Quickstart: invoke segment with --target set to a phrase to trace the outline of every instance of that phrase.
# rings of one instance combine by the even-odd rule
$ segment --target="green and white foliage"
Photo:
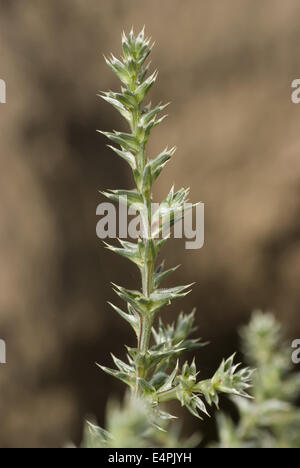
[[[283,343],[283,335],[281,326],[271,313],[255,312],[249,325],[242,330],[241,334],[244,351],[250,365],[257,368],[253,379],[252,400],[247,400],[236,397],[232,399],[238,409],[240,417],[239,423],[235,425],[231,419],[222,413],[218,418],[218,423],[220,443],[219,447],[240,448],[300,448],[300,410],[294,405],[300,394],[300,373],[292,372],[291,347]]]
[[[118,246],[106,244],[107,248],[133,262],[137,267],[141,277],[141,289],[130,290],[122,286],[113,285],[115,292],[126,305],[122,308],[114,304],[110,305],[132,328],[137,338],[137,347],[127,349],[126,362],[112,355],[115,368],[99,367],[109,374],[130,386],[131,396],[147,405],[147,420],[151,426],[164,428],[164,420],[174,418],[161,410],[160,404],[176,399],[196,417],[207,414],[207,407],[219,402],[218,393],[229,393],[246,397],[252,373],[249,369],[239,370],[232,357],[223,361],[214,376],[210,380],[200,381],[195,361],[180,364],[180,356],[187,351],[192,351],[204,345],[200,340],[190,336],[195,332],[194,321],[194,311],[187,315],[182,313],[172,325],[165,325],[161,319],[154,325],[162,309],[176,301],[184,298],[191,290],[191,284],[165,288],[161,288],[161,283],[174,272],[176,268],[165,269],[164,263],[158,262],[158,256],[167,239],[164,235],[164,223],[171,221],[171,226],[181,215],[189,190],[183,189],[175,191],[173,186],[167,196],[159,206],[157,213],[152,214],[152,187],[166,164],[174,154],[175,149],[164,149],[158,156],[151,159],[147,153],[147,144],[151,131],[161,123],[165,117],[161,115],[167,105],[160,104],[154,107],[144,102],[158,75],[157,70],[148,75],[150,65],[145,63],[152,49],[151,41],[145,37],[143,29],[137,36],[132,30],[128,37],[123,33],[122,39],[123,55],[120,60],[112,55],[105,59],[107,64],[122,82],[121,90],[116,92],[110,91],[99,94],[103,99],[114,107],[128,123],[128,132],[101,132],[111,141],[110,148],[128,164],[133,174],[136,186],[131,190],[109,190],[104,193],[110,200],[117,201],[124,199],[138,210],[144,227],[144,234],[136,243],[120,240]]]
[[[192,448],[197,446],[201,442],[201,438],[197,433],[187,439],[181,438],[181,426],[176,422],[170,423],[168,419],[160,416],[161,428],[164,430],[158,430],[155,424],[157,416],[156,411],[149,412],[148,403],[138,398],[134,400],[127,394],[122,405],[115,401],[110,401],[107,407],[106,418],[106,431],[89,422],[86,423],[83,443],[81,448],[149,448],[153,447],[174,448]]]

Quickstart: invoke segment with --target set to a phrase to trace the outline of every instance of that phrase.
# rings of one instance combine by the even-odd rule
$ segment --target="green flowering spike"
[[[177,418],[157,407],[154,407],[147,401],[137,398],[133,400],[129,395],[125,395],[125,402],[121,405],[115,401],[109,399],[106,415],[106,424],[107,430],[102,429],[94,423],[86,422],[84,430],[84,439],[82,444],[82,448],[105,448],[109,449],[130,448],[151,448],[156,447],[167,448],[189,448],[196,447],[202,439],[197,434],[186,440],[180,437],[181,429],[180,425],[173,421],[170,427],[170,422]]]
[[[205,343],[201,343],[199,338],[195,339],[191,339],[187,338],[196,330],[192,326],[194,319],[194,313],[186,315],[181,313],[176,324],[168,325],[166,328],[160,319],[159,324],[159,328],[157,332],[153,327],[152,332],[156,345],[152,348],[155,349],[164,350],[165,353],[171,351],[167,358],[161,361],[157,367],[157,371],[162,371],[169,368],[174,363],[175,357],[175,350],[177,357],[185,351],[190,351],[205,346]]]
[[[227,393],[233,395],[238,395],[243,397],[250,398],[249,394],[247,392],[251,387],[252,376],[254,371],[251,369],[247,368],[237,371],[239,364],[236,365],[233,363],[234,355],[227,360],[223,360],[219,368],[212,379],[200,382],[195,386],[195,390],[197,390],[205,396],[206,400],[209,405],[215,404],[218,408],[219,400],[218,393]]]
[[[252,319],[248,327],[241,330],[241,336],[243,344],[243,350],[249,362],[256,366],[263,365],[273,359],[275,353],[277,353],[279,348],[283,349],[282,343],[283,335],[281,327],[272,314],[268,313],[264,314],[260,312],[254,312]]]
[[[233,355],[225,361],[224,359],[219,368],[212,379],[211,384],[221,392],[226,393],[247,397],[250,397],[246,392],[251,386],[252,376],[254,371],[253,369],[245,368],[238,371],[237,370],[240,364],[234,365],[234,359],[235,355]]]
[[[261,448],[300,448],[300,411],[295,404],[300,395],[300,372],[292,372],[290,345],[285,344],[281,325],[271,313],[263,313],[257,310],[253,315],[249,325],[243,328],[241,332],[243,347],[249,363],[257,368],[253,376],[251,392],[252,400],[246,400],[237,396],[231,397],[239,413],[239,421],[236,425],[227,417],[223,416],[218,419],[219,440],[218,447]]]
[[[194,388],[197,380],[198,373],[196,369],[195,361],[194,360],[190,366],[186,361],[182,369],[182,372],[180,376],[178,376],[178,382],[176,390],[176,395],[180,402],[182,406],[186,406],[186,407],[196,418],[202,419],[199,412],[208,415],[204,402],[201,399],[195,392]]]
[[[121,81],[121,89],[115,92],[111,91],[100,93],[101,98],[116,109],[127,122],[128,130],[124,131],[101,132],[114,144],[109,146],[117,155],[127,162],[132,171],[135,187],[131,189],[106,190],[103,194],[113,202],[125,204],[139,213],[143,232],[137,241],[119,240],[119,246],[105,245],[108,249],[128,259],[136,265],[141,275],[141,289],[128,289],[122,286],[113,285],[115,293],[127,304],[127,312],[112,304],[113,309],[131,325],[137,337],[137,347],[127,347],[127,363],[113,356],[115,370],[101,367],[104,371],[121,380],[132,388],[132,401],[136,403],[136,411],[141,401],[143,418],[148,420],[152,429],[165,429],[162,421],[172,418],[159,407],[160,403],[172,400],[178,400],[195,416],[207,414],[204,399],[209,404],[218,404],[218,396],[220,392],[246,396],[251,373],[248,369],[238,370],[233,361],[233,357],[223,362],[212,379],[204,381],[198,380],[199,374],[196,368],[195,360],[180,367],[178,359],[183,352],[193,350],[205,345],[200,340],[191,336],[196,330],[194,326],[195,311],[186,315],[181,313],[175,323],[165,326],[160,319],[157,331],[154,327],[154,321],[163,308],[184,297],[190,292],[192,284],[161,289],[161,283],[175,271],[177,267],[165,270],[163,262],[157,265],[159,253],[170,235],[170,229],[186,212],[186,205],[188,201],[189,189],[175,190],[173,186],[164,200],[158,205],[156,212],[152,213],[153,195],[153,185],[175,152],[175,148],[165,148],[157,157],[150,157],[147,150],[147,144],[152,130],[165,120],[164,110],[168,106],[162,104],[152,107],[151,103],[144,101],[158,77],[158,71],[151,72],[146,61],[153,46],[150,39],[146,38],[144,28],[137,36],[132,29],[128,35],[123,32],[122,39],[123,56],[117,59],[113,54],[104,60]],[[189,204],[189,210],[197,205]],[[111,412],[111,418],[115,418],[115,413]],[[130,424],[130,417],[124,422]],[[107,441],[107,446],[111,446],[111,442]]]

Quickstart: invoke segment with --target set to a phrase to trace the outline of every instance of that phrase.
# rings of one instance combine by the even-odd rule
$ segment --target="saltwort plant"
[[[133,262],[138,269],[141,279],[141,289],[131,290],[114,284],[115,293],[125,302],[125,310],[116,305],[111,304],[112,308],[130,325],[136,334],[137,344],[134,348],[127,347],[127,362],[112,356],[116,368],[99,367],[109,374],[125,383],[130,389],[131,396],[138,409],[141,401],[148,417],[142,416],[147,433],[147,423],[156,430],[165,427],[165,421],[174,417],[162,409],[161,405],[172,400],[177,400],[196,417],[207,413],[207,406],[218,405],[220,392],[247,397],[246,392],[250,385],[252,371],[247,368],[238,370],[239,365],[234,364],[234,355],[222,362],[212,378],[199,381],[195,358],[191,363],[185,362],[181,367],[179,358],[182,353],[194,350],[204,345],[199,340],[191,337],[195,330],[194,323],[195,312],[186,315],[182,313],[172,325],[165,325],[161,319],[157,320],[163,308],[189,294],[192,284],[163,289],[160,284],[174,272],[176,268],[165,269],[164,262],[158,262],[158,256],[167,239],[165,225],[173,225],[181,218],[189,190],[184,188],[177,191],[172,187],[166,198],[160,205],[156,213],[152,213],[152,187],[164,168],[175,152],[175,148],[163,150],[158,156],[150,159],[147,153],[147,145],[151,131],[163,121],[165,116],[159,117],[167,106],[161,104],[154,107],[144,102],[158,75],[157,70],[148,75],[149,65],[145,64],[153,46],[145,36],[144,29],[136,36],[132,29],[128,37],[123,32],[122,41],[123,55],[120,60],[113,55],[105,59],[107,64],[122,82],[121,91],[101,93],[101,97],[115,108],[128,123],[129,132],[101,132],[114,144],[109,147],[130,166],[136,185],[134,189],[109,190],[104,193],[111,201],[118,202],[124,199],[129,207],[134,207],[139,213],[145,234],[135,242],[120,240],[118,246],[106,244],[109,249]],[[110,446],[111,436],[95,426],[90,425],[91,445]]]
[[[218,415],[219,442],[218,447],[225,448],[300,448],[300,409],[295,405],[300,395],[300,372],[293,372],[292,349],[284,340],[281,324],[276,319],[273,314],[255,311],[249,325],[241,330],[242,345],[245,355],[250,365],[254,366],[256,370],[253,379],[253,386],[251,392],[253,399],[248,400],[237,397],[232,397],[233,401],[237,408],[240,416],[238,424],[234,423],[231,418],[223,414]]]

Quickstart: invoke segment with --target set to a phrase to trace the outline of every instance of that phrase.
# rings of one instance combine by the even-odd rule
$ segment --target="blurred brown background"
[[[211,374],[222,356],[231,354],[238,346],[237,328],[247,320],[252,309],[257,307],[274,309],[294,339],[300,336],[299,310],[300,236],[299,204],[300,182],[300,107],[291,103],[291,81],[300,77],[300,3],[296,0],[188,0],[153,0],[149,2],[133,0],[44,0],[34,1],[0,0],[0,78],[7,82],[7,105],[0,105],[1,154],[0,179],[0,337],[7,342],[7,364],[0,367],[0,447],[56,447],[68,440],[80,441],[83,417],[95,413],[102,425],[107,396],[121,394],[123,387],[96,369],[94,362],[110,363],[109,351],[122,356],[124,343],[134,344],[128,328],[109,308],[105,301],[114,299],[109,281],[129,286],[136,285],[136,271],[128,263],[104,250],[95,233],[97,204],[102,200],[97,189],[130,187],[132,182],[126,166],[106,148],[106,141],[94,131],[97,127],[106,130],[125,128],[119,115],[96,97],[97,90],[115,89],[119,84],[104,63],[102,54],[119,53],[121,29],[145,26],[156,42],[152,60],[160,71],[159,82],[151,93],[152,102],[172,100],[168,120],[154,132],[149,148],[153,156],[168,144],[178,146],[178,152],[156,185],[156,199],[163,197],[175,180],[177,186],[191,186],[191,200],[206,203],[206,245],[201,251],[185,251],[182,242],[171,241],[164,253],[170,265],[183,264],[172,283],[197,282],[193,293],[182,305],[187,312],[196,304],[201,335],[213,344],[199,353],[197,360],[203,376]],[[191,432],[198,423],[186,415],[187,431]],[[179,303],[166,317],[170,319],[181,308]]]

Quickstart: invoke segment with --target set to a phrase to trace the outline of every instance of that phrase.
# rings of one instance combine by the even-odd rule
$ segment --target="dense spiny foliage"
[[[222,362],[214,376],[210,380],[199,381],[195,360],[191,363],[185,362],[181,368],[179,358],[183,352],[194,350],[204,344],[198,339],[190,338],[194,330],[194,312],[187,315],[181,314],[172,325],[164,325],[160,318],[158,329],[153,325],[162,308],[184,297],[190,292],[191,284],[164,289],[160,284],[174,272],[176,268],[164,269],[164,263],[158,263],[158,256],[167,239],[164,235],[165,224],[171,220],[171,226],[182,216],[184,204],[187,200],[189,190],[183,189],[175,191],[173,186],[166,198],[160,205],[156,213],[152,214],[152,187],[167,163],[175,153],[175,148],[165,149],[155,158],[149,159],[146,149],[151,130],[158,126],[165,118],[159,116],[166,106],[161,104],[153,108],[150,104],[145,105],[144,100],[158,77],[157,71],[148,75],[149,65],[145,65],[152,48],[150,39],[145,38],[144,29],[135,37],[133,29],[128,36],[122,35],[123,58],[119,59],[112,55],[104,60],[122,83],[121,91],[101,93],[101,97],[115,108],[128,123],[129,132],[102,132],[115,146],[108,146],[127,163],[132,171],[136,186],[133,190],[110,190],[104,193],[111,200],[125,202],[138,211],[145,233],[136,243],[120,240],[118,246],[107,245],[109,249],[133,262],[137,267],[141,275],[141,290],[130,290],[114,284],[115,293],[125,302],[125,310],[111,304],[112,308],[130,324],[137,337],[137,347],[127,349],[127,363],[112,355],[116,369],[110,369],[100,366],[104,371],[122,381],[130,387],[133,398],[140,399],[149,408],[148,419],[153,427],[164,426],[162,421],[173,417],[161,410],[160,403],[176,399],[194,415],[207,414],[207,405],[218,405],[219,399],[218,395],[223,392],[246,397],[251,375],[250,369],[238,370],[238,365],[234,365],[234,356]]]
[[[292,373],[291,348],[283,342],[282,327],[271,313],[255,312],[249,326],[243,329],[241,334],[244,351],[249,363],[257,368],[254,375],[252,392],[253,400],[246,400],[235,396],[233,400],[238,409],[241,419],[236,426],[229,417],[222,414],[218,417],[218,422],[220,441],[219,447],[238,448],[300,448],[300,411],[295,404],[300,395],[300,373]]]

